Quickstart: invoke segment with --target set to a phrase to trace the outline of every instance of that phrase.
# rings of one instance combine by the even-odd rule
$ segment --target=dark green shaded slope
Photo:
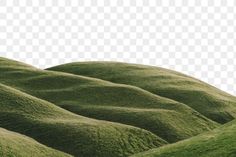
[[[155,149],[142,153],[132,156],[135,157],[192,157],[190,156],[195,157],[195,156],[200,157],[235,157],[236,155],[236,122],[235,120],[221,127],[209,132],[180,142]]]
[[[95,120],[73,114],[50,103],[39,99],[4,85],[0,84],[0,127],[24,134],[35,139],[43,144],[76,156],[87,157],[104,157],[108,156],[121,157],[153,148],[163,145],[165,142],[153,134],[145,130],[126,125],[121,124]]]
[[[236,117],[236,98],[218,89],[203,82],[180,73],[165,69],[156,67],[140,65],[132,64],[121,63],[111,62],[83,62],[79,63],[71,63],[50,68],[48,70],[60,71],[102,79],[117,83],[127,84],[136,86],[151,92],[160,96],[166,97],[180,102],[184,103],[209,118],[215,121],[220,123],[224,123],[230,121]]]
[[[14,61],[2,58],[0,60],[0,82],[35,96],[51,102],[73,112],[86,116],[94,118],[113,121],[131,125],[151,131],[168,142],[173,142],[193,136],[216,127],[218,125],[187,106],[181,103],[155,95],[139,88],[133,86],[116,84],[96,79],[64,73],[40,70],[35,68],[18,65]]]
[[[33,157],[31,156],[38,157],[44,157],[48,156],[53,157],[70,157],[70,155],[69,155],[45,146],[26,136],[13,132],[0,128],[0,156],[3,157]]]

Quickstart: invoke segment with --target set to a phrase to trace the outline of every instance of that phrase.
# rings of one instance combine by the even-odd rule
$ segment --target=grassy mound
[[[86,116],[99,119],[113,121],[135,126],[150,131],[168,142],[173,142],[191,137],[195,135],[214,128],[218,126],[218,124],[210,120],[184,104],[153,94],[140,88],[128,85],[115,84],[110,82],[92,78],[59,72],[40,70],[23,64],[18,62],[2,58],[0,58],[0,82],[42,99],[44,99],[73,112]]]
[[[155,135],[145,130],[130,126],[114,123],[104,121],[100,121],[76,115],[58,107],[46,101],[34,97],[4,85],[0,84],[0,126],[7,129],[26,135],[35,139],[41,143],[48,146],[65,152],[75,156],[87,157],[90,156],[98,157],[111,156],[118,157],[125,156],[160,146],[167,143]]]
[[[0,128],[0,156],[3,157],[33,157],[31,156],[38,157],[52,156],[55,157],[68,157],[71,155],[68,155],[59,151],[51,149],[51,148],[45,146],[26,136],[13,132]]]
[[[115,83],[119,83],[131,85],[139,87],[155,94],[181,102],[187,105],[196,110],[207,117],[217,122],[221,123],[225,123],[230,121],[236,117],[236,98],[218,89],[203,82],[188,76],[184,75],[180,73],[165,69],[149,66],[131,64],[112,62],[83,62],[79,63],[71,63],[50,68],[48,70],[60,71],[70,73],[92,77],[110,81]]]
[[[158,149],[154,149],[146,152],[135,155],[132,157],[187,157],[191,156],[206,157],[235,157],[236,155],[236,122],[235,120],[223,126],[207,133],[179,142],[166,146],[162,147]]]

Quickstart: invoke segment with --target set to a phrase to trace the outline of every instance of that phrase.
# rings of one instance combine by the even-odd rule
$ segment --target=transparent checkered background
[[[195,77],[207,82],[217,87],[236,95],[236,65],[235,61],[236,55],[236,1],[218,0],[0,0],[0,56],[19,60],[33,65],[42,68],[73,61],[102,60],[122,61],[126,62],[155,65],[176,70]]]

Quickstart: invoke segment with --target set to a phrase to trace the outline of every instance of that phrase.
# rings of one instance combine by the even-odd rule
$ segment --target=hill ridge
[[[7,67],[5,63],[1,67],[1,60],[0,62],[0,72],[3,74],[0,77],[0,82],[32,95],[53,103],[75,113],[88,117],[117,122],[134,126],[150,131],[168,142],[173,142],[193,136],[207,130],[210,130],[218,126],[218,124],[206,118],[186,105],[157,96],[147,91],[141,89],[137,87],[133,87],[128,85],[118,85],[114,83],[110,83],[96,79],[81,77],[75,75],[34,69],[32,70],[28,68],[24,69],[18,67]],[[166,112],[155,110],[147,112],[136,112],[137,110],[125,110],[114,107],[125,107],[148,108],[166,109]],[[11,65],[11,61],[7,59],[7,63]]]
[[[96,62],[76,62],[59,65],[54,67],[48,68],[45,70],[60,71],[65,72],[107,80],[112,82],[119,83],[127,84],[137,86],[150,92],[185,104],[196,110],[207,117],[215,121],[220,123],[224,123],[228,122],[232,120],[236,117],[236,97],[233,96],[217,88],[202,81],[178,72],[171,70],[163,68],[151,66],[134,64],[123,63],[119,62]],[[216,106],[213,108],[209,106]],[[209,107],[206,109],[204,108]]]

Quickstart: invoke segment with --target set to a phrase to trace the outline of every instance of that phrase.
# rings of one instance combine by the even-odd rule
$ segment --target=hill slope
[[[76,63],[71,63],[50,68],[48,70],[60,71],[70,73],[92,77],[110,81],[116,83],[120,83],[124,84],[133,85],[139,87],[155,94],[181,102],[187,105],[196,110],[207,117],[217,122],[221,123],[225,123],[230,121],[236,117],[236,98],[216,88],[196,79],[190,77],[177,72],[161,68],[149,66],[122,63],[114,62],[80,62]]]
[[[24,134],[35,139],[43,144],[76,156],[85,157],[91,156],[98,157],[111,156],[118,157],[125,156],[160,146],[167,143],[150,132],[141,129],[126,125],[96,120],[80,116],[73,114],[50,103],[39,99],[4,85],[0,84],[0,127]]]
[[[41,144],[30,138],[20,134],[16,133],[0,128],[0,156],[3,157],[33,157],[31,156],[38,157],[52,156],[55,157],[70,157],[70,155],[66,154],[56,150],[54,150]]]
[[[150,131],[168,142],[173,142],[191,137],[195,135],[214,128],[218,126],[218,125],[184,104],[165,98],[156,95],[149,92],[133,86],[117,84],[97,79],[69,74],[65,73],[40,70],[8,59],[0,58],[0,82],[18,89],[22,91],[51,102],[68,110],[85,116],[127,124],[142,128]]]
[[[179,142],[166,146],[162,147],[158,149],[154,149],[146,152],[135,155],[132,157],[187,157],[191,156],[206,157],[235,157],[236,155],[236,122],[235,120],[223,126],[207,133]]]

